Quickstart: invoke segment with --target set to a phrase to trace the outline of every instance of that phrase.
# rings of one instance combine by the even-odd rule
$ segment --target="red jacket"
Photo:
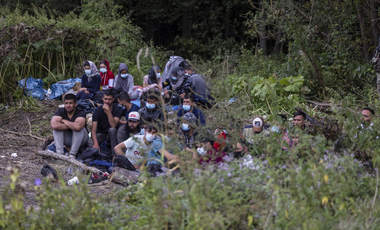
[[[101,86],[107,86],[109,85],[108,82],[110,79],[115,79],[113,72],[111,71],[109,65],[109,61],[105,59],[104,60],[106,61],[107,65],[107,72],[104,73],[100,72],[101,80]]]

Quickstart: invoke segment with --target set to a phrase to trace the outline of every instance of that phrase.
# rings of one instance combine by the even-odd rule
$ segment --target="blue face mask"
[[[172,75],[172,80],[178,80],[178,78],[173,76]]]
[[[100,68],[100,70],[99,71],[103,73],[107,72],[107,69],[105,68]]]
[[[91,69],[89,70],[85,69],[85,74],[87,75],[91,75]]]
[[[118,106],[122,108],[124,110],[125,110],[125,106],[121,105],[118,104]]]
[[[161,73],[157,73],[156,76],[158,78],[162,77],[161,76]]]
[[[184,111],[186,111],[186,112],[191,110],[191,106],[189,105],[184,105],[182,106]]]
[[[123,78],[125,78],[129,75],[127,74],[120,74],[120,76]]]
[[[182,124],[181,128],[182,128],[183,131],[189,131],[190,129],[189,125],[187,124]]]
[[[281,133],[279,129],[279,127],[274,125],[274,126],[271,127],[271,130],[272,132]]]
[[[155,108],[156,106],[157,105],[153,104],[146,103],[146,107],[149,109],[151,109],[151,110]]]

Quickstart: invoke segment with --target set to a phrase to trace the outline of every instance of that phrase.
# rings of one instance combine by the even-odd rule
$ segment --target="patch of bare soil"
[[[5,187],[9,187],[10,180],[9,176],[8,167],[18,167],[21,173],[20,177],[26,184],[26,206],[31,205],[36,205],[34,183],[37,178],[43,178],[40,172],[43,165],[46,163],[53,167],[66,181],[74,177],[66,171],[74,166],[64,161],[46,158],[34,154],[39,150],[42,150],[41,147],[47,138],[52,138],[52,131],[50,127],[50,121],[55,112],[58,108],[60,101],[41,101],[34,109],[28,110],[21,108],[10,108],[4,113],[0,115],[0,174],[3,178],[0,182],[0,191],[3,191]],[[100,195],[110,191],[114,188],[122,186],[111,183],[106,185],[91,187],[92,192],[96,195]],[[16,153],[18,157],[11,157],[12,153]],[[56,183],[57,188],[61,183]]]

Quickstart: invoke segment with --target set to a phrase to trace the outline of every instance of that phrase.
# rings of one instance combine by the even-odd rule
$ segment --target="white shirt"
[[[142,160],[147,158],[149,150],[150,150],[150,146],[146,145],[143,139],[145,135],[135,135],[124,141],[124,145],[126,146],[126,151],[125,155],[132,164],[136,165],[142,161]]]

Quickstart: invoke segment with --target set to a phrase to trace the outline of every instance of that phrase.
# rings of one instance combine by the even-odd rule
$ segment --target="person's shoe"
[[[54,142],[52,143],[48,146],[47,146],[46,150],[49,152],[53,153],[57,153],[56,151],[56,147],[54,143]],[[65,156],[67,152],[67,148],[65,147],[64,147],[64,154]]]
[[[47,151],[52,153],[56,153],[56,147],[54,143],[54,141],[52,144],[48,145],[46,149]]]

